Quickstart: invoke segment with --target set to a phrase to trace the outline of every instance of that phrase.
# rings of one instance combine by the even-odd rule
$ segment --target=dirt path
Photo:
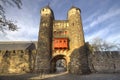
[[[82,75],[76,75],[68,74],[66,71],[65,73],[53,74],[46,75],[42,75],[42,78],[40,74],[24,74],[14,75],[16,74],[0,76],[0,80],[120,80],[120,73],[118,74],[119,73],[109,74],[96,74]]]

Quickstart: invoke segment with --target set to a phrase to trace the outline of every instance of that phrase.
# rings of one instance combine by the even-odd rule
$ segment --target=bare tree
[[[108,42],[99,38],[94,38],[92,41],[92,45],[91,43],[92,46],[94,51],[108,51],[115,50],[115,49],[118,50],[120,49],[120,46],[117,44]],[[118,49],[116,49],[116,48],[117,48]]]
[[[98,38],[94,38],[92,41],[92,44],[91,44],[93,48],[94,51],[102,51],[102,43],[103,45],[102,41],[103,43],[102,39]]]
[[[118,51],[120,51],[120,43],[114,43],[116,44],[115,47],[117,50]]]
[[[13,21],[6,19],[5,10],[4,4],[5,5],[13,6],[14,7],[15,6],[19,8],[17,9],[21,9],[22,4],[21,0],[0,0],[0,31],[4,32],[6,30],[14,31],[18,29],[17,25],[15,25]]]

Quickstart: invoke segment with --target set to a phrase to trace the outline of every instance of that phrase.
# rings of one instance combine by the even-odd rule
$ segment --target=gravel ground
[[[110,74],[100,74],[96,73],[96,74],[82,75],[75,75],[69,74],[66,72],[62,73],[58,73],[60,74],[56,73],[56,74],[42,75],[42,76],[41,78],[41,74],[12,74],[4,75],[0,75],[0,80],[120,80],[120,73],[116,73],[112,74],[114,73]]]

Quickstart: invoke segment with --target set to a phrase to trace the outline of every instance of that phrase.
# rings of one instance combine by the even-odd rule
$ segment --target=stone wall
[[[120,72],[120,52],[114,51],[109,52],[111,51],[105,51],[103,52],[94,52],[94,53],[89,55],[88,57],[89,61],[89,66],[92,72],[101,72],[104,73],[102,72],[107,73],[111,72],[109,73],[114,72]]]
[[[90,73],[90,70],[88,66],[88,60],[86,51],[84,46],[81,47],[76,49],[74,49],[74,50],[70,56],[70,62],[68,68],[69,66],[69,72],[73,74],[86,74]]]
[[[38,39],[37,55],[36,62],[37,63],[36,66],[35,71],[38,73],[44,73],[42,72],[46,73],[49,73],[50,71],[50,62],[52,55],[51,57],[52,51],[52,36],[53,24],[54,16],[53,11],[49,8],[51,7],[47,6],[43,8],[42,8],[40,12],[41,12],[40,27]]]
[[[88,60],[86,50],[84,37],[84,33],[82,24],[81,13],[80,9],[73,6],[68,12],[68,16],[69,28],[68,26],[69,34],[69,41],[70,39],[69,44],[69,48],[71,51],[70,59],[69,68],[69,72],[73,74],[85,74],[89,73]]]
[[[34,68],[35,63],[34,65],[35,62],[36,52],[35,50],[31,51],[27,50],[19,50],[7,51],[3,50],[1,51],[0,52],[0,73],[25,73],[23,72],[27,73],[25,72],[31,72]]]

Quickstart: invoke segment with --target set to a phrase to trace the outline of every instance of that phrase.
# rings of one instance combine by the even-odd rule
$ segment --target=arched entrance
[[[53,73],[57,72],[55,73],[63,72],[67,71],[67,61],[65,56],[63,55],[58,55],[54,57],[53,57],[51,61],[51,72]]]

